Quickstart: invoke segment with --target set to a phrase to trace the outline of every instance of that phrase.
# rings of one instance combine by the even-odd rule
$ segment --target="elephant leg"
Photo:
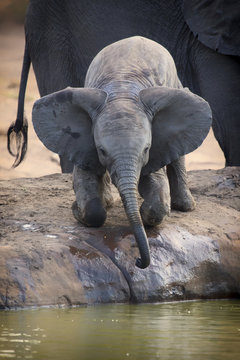
[[[59,157],[60,159],[60,164],[62,172],[63,173],[72,173],[73,171],[73,163],[65,156],[60,155]]]
[[[144,225],[153,226],[160,224],[163,220],[170,212],[170,196],[169,185],[166,174],[166,169],[164,168],[155,173],[148,175],[140,177],[139,186],[139,192],[144,200],[141,206],[140,211],[141,215]]]
[[[214,134],[224,154],[226,161],[226,166],[240,166],[240,103],[239,99],[240,95],[240,61],[239,57],[220,54],[210,49],[199,43],[197,47],[192,46],[192,74],[195,84],[198,83],[197,93],[208,101],[213,113],[213,128]]]
[[[195,202],[188,187],[187,182],[187,175],[185,165],[185,160],[184,156],[178,159],[167,165],[167,174],[169,182],[170,187],[171,201],[171,205],[172,209],[183,211],[192,211],[195,207]]]
[[[99,176],[91,172],[83,170],[76,166],[74,166],[73,175],[73,185],[74,191],[76,195],[76,199],[72,206],[72,211],[75,218],[86,226],[97,227],[102,225],[105,221],[107,215],[106,210],[113,202],[110,186],[110,178],[108,173],[106,173],[102,176]]]

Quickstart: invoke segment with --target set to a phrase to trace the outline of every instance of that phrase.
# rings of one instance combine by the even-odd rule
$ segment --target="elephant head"
[[[95,172],[101,176],[107,168],[113,182],[119,191],[140,252],[141,258],[137,259],[136,265],[141,268],[147,267],[150,263],[149,244],[142,222],[137,201],[137,191],[140,174],[147,174],[154,172],[185,154],[191,152],[200,145],[208,133],[211,123],[211,112],[207,103],[201,98],[193,94],[187,89],[177,89],[165,87],[152,87],[140,91],[134,99],[122,96],[114,99],[101,89],[85,88],[68,88],[46,96],[37,101],[34,106],[32,115],[34,127],[37,134],[46,147],[60,155],[65,155],[82,169]]]

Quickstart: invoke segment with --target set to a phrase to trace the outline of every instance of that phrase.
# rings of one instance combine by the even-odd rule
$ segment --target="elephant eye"
[[[144,154],[146,154],[148,152],[149,148],[149,146],[147,146],[144,150]]]
[[[105,157],[107,154],[106,152],[103,148],[99,148],[99,151],[101,155]]]

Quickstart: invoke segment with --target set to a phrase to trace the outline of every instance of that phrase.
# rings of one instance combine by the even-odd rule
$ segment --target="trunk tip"
[[[136,263],[137,264],[135,264],[138,268],[143,269],[147,268],[150,264],[150,257],[149,259],[145,259],[145,262],[144,260],[143,262],[141,258],[137,258]]]

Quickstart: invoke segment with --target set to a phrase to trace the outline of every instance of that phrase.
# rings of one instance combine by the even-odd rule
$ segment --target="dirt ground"
[[[10,169],[14,159],[7,153],[6,139],[6,135],[8,127],[16,118],[18,92],[24,47],[24,33],[23,26],[17,25],[0,25],[0,47],[1,51],[0,64],[0,161],[0,179],[7,179],[23,177],[37,177],[54,173],[60,172],[58,157],[54,154],[46,149],[38,139],[33,129],[31,119],[31,111],[34,101],[39,98],[38,90],[32,69],[31,68],[27,89],[25,103],[25,112],[29,122],[29,139],[27,156],[24,162],[16,169]],[[224,167],[224,158],[221,150],[211,131],[208,136],[200,147],[186,157],[187,170],[210,169],[219,169]]]
[[[151,266],[145,270],[140,270],[134,265],[139,253],[116,188],[112,187],[115,202],[113,207],[109,209],[105,224],[99,228],[84,227],[72,217],[71,205],[74,198],[70,174],[54,174],[38,178],[0,180],[0,308],[51,305],[74,305],[113,302],[152,302],[208,298],[222,298],[240,296],[240,227],[239,223],[240,197],[240,168],[229,167],[221,170],[190,171],[189,176],[189,185],[197,204],[196,210],[191,212],[171,211],[171,215],[159,226],[146,229],[151,251]]]

